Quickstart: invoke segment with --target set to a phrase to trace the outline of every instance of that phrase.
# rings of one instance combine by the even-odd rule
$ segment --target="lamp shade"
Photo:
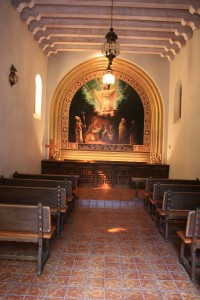
[[[120,53],[120,47],[118,43],[116,41],[118,38],[114,31],[113,32],[113,28],[110,28],[110,30],[105,37],[107,41],[102,45],[101,51],[104,56],[108,58],[110,65],[112,64],[113,59],[119,55]]]

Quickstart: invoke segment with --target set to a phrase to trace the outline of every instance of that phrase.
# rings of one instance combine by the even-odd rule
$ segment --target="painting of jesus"
[[[76,93],[71,102],[69,113],[69,142],[76,142],[88,144],[134,144],[143,145],[144,127],[144,111],[143,104],[138,94],[130,85],[120,79],[109,89],[103,85],[100,78],[98,78],[90,81],[83,85]],[[77,118],[78,118],[82,125],[82,139],[78,140],[76,136]],[[134,125],[134,140],[133,137],[133,123]]]

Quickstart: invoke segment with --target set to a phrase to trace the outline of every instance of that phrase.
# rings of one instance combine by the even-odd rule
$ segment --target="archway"
[[[50,135],[55,141],[57,145],[60,145],[61,159],[84,160],[102,160],[140,162],[162,162],[163,121],[163,105],[160,93],[155,83],[149,75],[140,67],[122,59],[115,59],[112,66],[116,79],[121,80],[131,86],[137,93],[141,99],[144,110],[144,136],[142,145],[134,145],[132,148],[128,147],[118,147],[117,150],[110,146],[102,148],[100,147],[88,147],[85,145],[78,145],[69,141],[69,112],[71,103],[78,90],[85,84],[97,78],[102,78],[103,73],[107,66],[107,60],[103,57],[98,57],[85,62],[79,65],[68,73],[62,80],[58,86],[54,94],[51,105],[50,126]]]

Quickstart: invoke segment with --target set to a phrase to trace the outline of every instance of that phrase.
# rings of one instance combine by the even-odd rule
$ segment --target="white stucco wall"
[[[1,143],[0,152],[0,175],[8,176],[17,170],[23,172],[27,171],[40,172],[40,161],[44,150],[43,139],[44,135],[45,115],[46,82],[47,66],[47,59],[35,41],[31,33],[27,31],[27,26],[20,18],[17,12],[8,0],[0,0],[0,38],[1,42],[0,53],[1,68],[0,75],[0,139]],[[36,74],[40,74],[43,84],[42,118],[39,120],[33,118],[35,93],[35,78]],[[11,64],[15,66],[19,80],[17,84],[11,87],[8,80]]]
[[[169,137],[167,148],[167,162],[171,165],[170,172],[170,177],[175,178],[195,178],[200,177],[200,140],[199,136],[200,126],[200,98],[199,94],[200,80],[200,61],[199,57],[200,41],[200,30],[194,32],[194,36],[192,40],[187,41],[187,45],[182,49],[179,55],[177,55],[175,60],[170,63],[170,82],[169,105],[169,119],[168,123]],[[174,109],[176,98],[176,85],[182,83],[182,109],[181,118],[175,121],[174,120]]]

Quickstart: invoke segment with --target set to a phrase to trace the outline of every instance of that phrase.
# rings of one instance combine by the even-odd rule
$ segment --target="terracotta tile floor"
[[[40,299],[71,300],[96,299],[101,300],[105,299],[124,300],[150,299],[157,300],[163,299],[167,300],[194,299],[200,299],[200,281],[193,285],[188,275],[178,261],[178,251],[179,241],[175,234],[170,237],[170,241],[166,244],[144,208],[141,200],[133,201],[133,190],[127,189],[104,190],[100,189],[80,189],[78,191],[79,198],[72,213],[66,223],[60,239],[53,239],[51,246],[51,256],[44,268],[42,276],[36,276],[36,262],[0,260],[0,299],[26,299],[33,300]]]
[[[78,188],[77,195],[79,195],[79,198],[83,200],[112,200],[125,201],[129,201],[133,200],[134,196],[134,191],[133,189],[123,188],[116,188],[112,189],[108,187],[105,186],[105,188],[93,188],[87,189],[89,188],[80,187]]]

